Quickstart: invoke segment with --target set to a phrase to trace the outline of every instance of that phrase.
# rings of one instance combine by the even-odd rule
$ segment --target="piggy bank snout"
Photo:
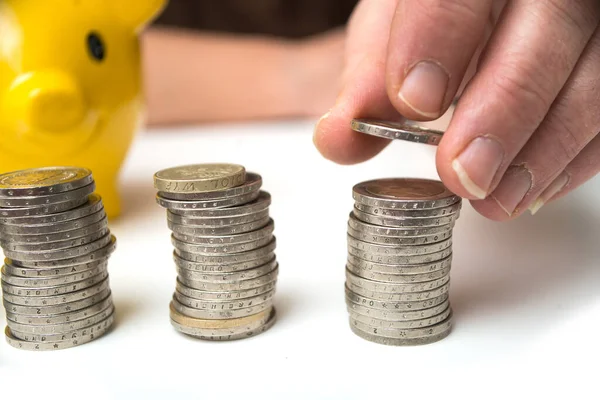
[[[73,87],[52,87],[34,91],[30,96],[29,113],[31,125],[36,128],[46,131],[53,132],[58,132],[71,129],[79,125],[85,116],[86,110],[83,97],[80,91]]]
[[[38,71],[19,76],[13,83],[5,100],[9,109],[14,111],[13,117],[18,119],[32,130],[55,133],[72,129],[81,123],[85,117],[88,108],[83,94],[76,81],[67,74],[59,71]]]

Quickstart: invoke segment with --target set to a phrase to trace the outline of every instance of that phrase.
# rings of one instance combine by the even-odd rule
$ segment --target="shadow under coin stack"
[[[94,193],[95,185],[91,172],[87,169],[67,167],[51,167],[19,171],[0,175],[0,243],[7,258],[1,272],[3,300],[7,318],[6,337],[8,343],[14,347],[29,350],[56,350],[77,346],[92,341],[107,332],[113,324],[114,313],[107,269],[109,257],[116,247],[116,239],[109,231],[107,219],[100,196]]]
[[[177,331],[198,338],[208,340],[233,340],[245,338],[264,332],[275,323],[276,315],[273,300],[278,272],[278,263],[275,256],[276,240],[274,236],[274,221],[269,217],[270,195],[261,189],[263,180],[260,175],[246,172],[243,166],[228,164],[200,164],[172,168],[157,172],[154,177],[155,186],[158,191],[157,203],[167,209],[168,226],[172,233],[171,240],[175,249],[173,255],[178,276],[174,295],[170,307],[171,323]]]
[[[452,313],[449,300],[450,273],[452,254],[452,229],[459,216],[462,202],[460,198],[452,193],[439,181],[420,179],[382,179],[360,183],[353,188],[355,207],[350,216],[348,227],[348,256],[346,270],[346,301],[350,317],[350,325],[353,332],[364,339],[386,345],[417,345],[435,342],[450,334]]]

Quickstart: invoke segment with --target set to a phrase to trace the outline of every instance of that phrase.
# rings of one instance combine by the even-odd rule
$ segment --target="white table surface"
[[[42,353],[20,351],[0,342],[0,399],[100,398],[163,399],[183,395],[201,399],[215,398],[262,399],[271,398],[370,399],[376,396],[434,398],[459,395],[464,398],[549,397],[590,398],[598,395],[600,306],[600,179],[595,179],[570,196],[544,208],[534,218],[528,215],[509,223],[496,223],[480,217],[466,202],[455,230],[451,294],[455,328],[447,339],[428,346],[405,348],[381,346],[359,339],[349,330],[343,292],[347,218],[352,206],[351,187],[360,181],[391,176],[437,177],[434,162],[434,148],[410,143],[393,143],[378,158],[356,166],[338,166],[321,158],[311,141],[313,121],[221,125],[153,131],[138,135],[122,174],[124,216],[110,225],[118,240],[118,249],[109,262],[111,285],[118,314],[114,331],[96,341],[70,350]],[[204,162],[235,162],[263,175],[264,188],[273,195],[271,214],[275,221],[280,271],[276,299],[279,321],[270,331],[251,339],[221,343],[198,341],[179,334],[169,325],[168,305],[174,289],[175,275],[165,213],[154,201],[153,172],[169,166]]]

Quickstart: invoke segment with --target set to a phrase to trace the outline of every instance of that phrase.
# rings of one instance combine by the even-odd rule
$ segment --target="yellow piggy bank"
[[[109,218],[121,213],[117,186],[118,174],[135,133],[143,119],[143,103],[140,50],[138,36],[142,29],[156,17],[166,5],[166,0],[0,0],[0,172],[43,166],[68,165],[85,167],[92,170]]]

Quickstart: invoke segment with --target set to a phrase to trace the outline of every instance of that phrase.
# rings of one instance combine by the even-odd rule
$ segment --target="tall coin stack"
[[[439,181],[420,179],[383,179],[360,183],[353,188],[354,209],[350,216],[348,226],[348,255],[346,269],[346,302],[350,317],[350,325],[353,332],[364,339],[386,345],[415,345],[431,343],[446,337],[450,333],[452,313],[449,300],[450,273],[452,254],[452,229],[459,216],[462,202],[460,198],[452,193]]]
[[[114,320],[114,313],[107,269],[109,257],[116,247],[116,239],[109,231],[107,219],[100,196],[94,193],[95,185],[91,171],[82,168],[66,167],[51,167],[12,172],[0,175],[0,243],[6,257],[1,273],[3,301],[6,312],[7,326],[5,331],[7,342],[14,347],[29,350],[56,350],[77,346],[94,340],[109,330]]]
[[[263,180],[259,174],[246,172],[243,166],[228,164],[199,164],[171,168],[157,172],[154,177],[154,183],[157,190],[157,203],[167,209],[168,228],[172,231],[171,240],[174,247],[173,255],[177,273],[176,289],[170,304],[171,323],[177,331],[198,338],[208,340],[236,340],[256,335],[267,330],[275,323],[276,315],[273,300],[278,272],[278,263],[275,256],[276,240],[274,236],[274,221],[269,217],[270,195],[261,189]]]

